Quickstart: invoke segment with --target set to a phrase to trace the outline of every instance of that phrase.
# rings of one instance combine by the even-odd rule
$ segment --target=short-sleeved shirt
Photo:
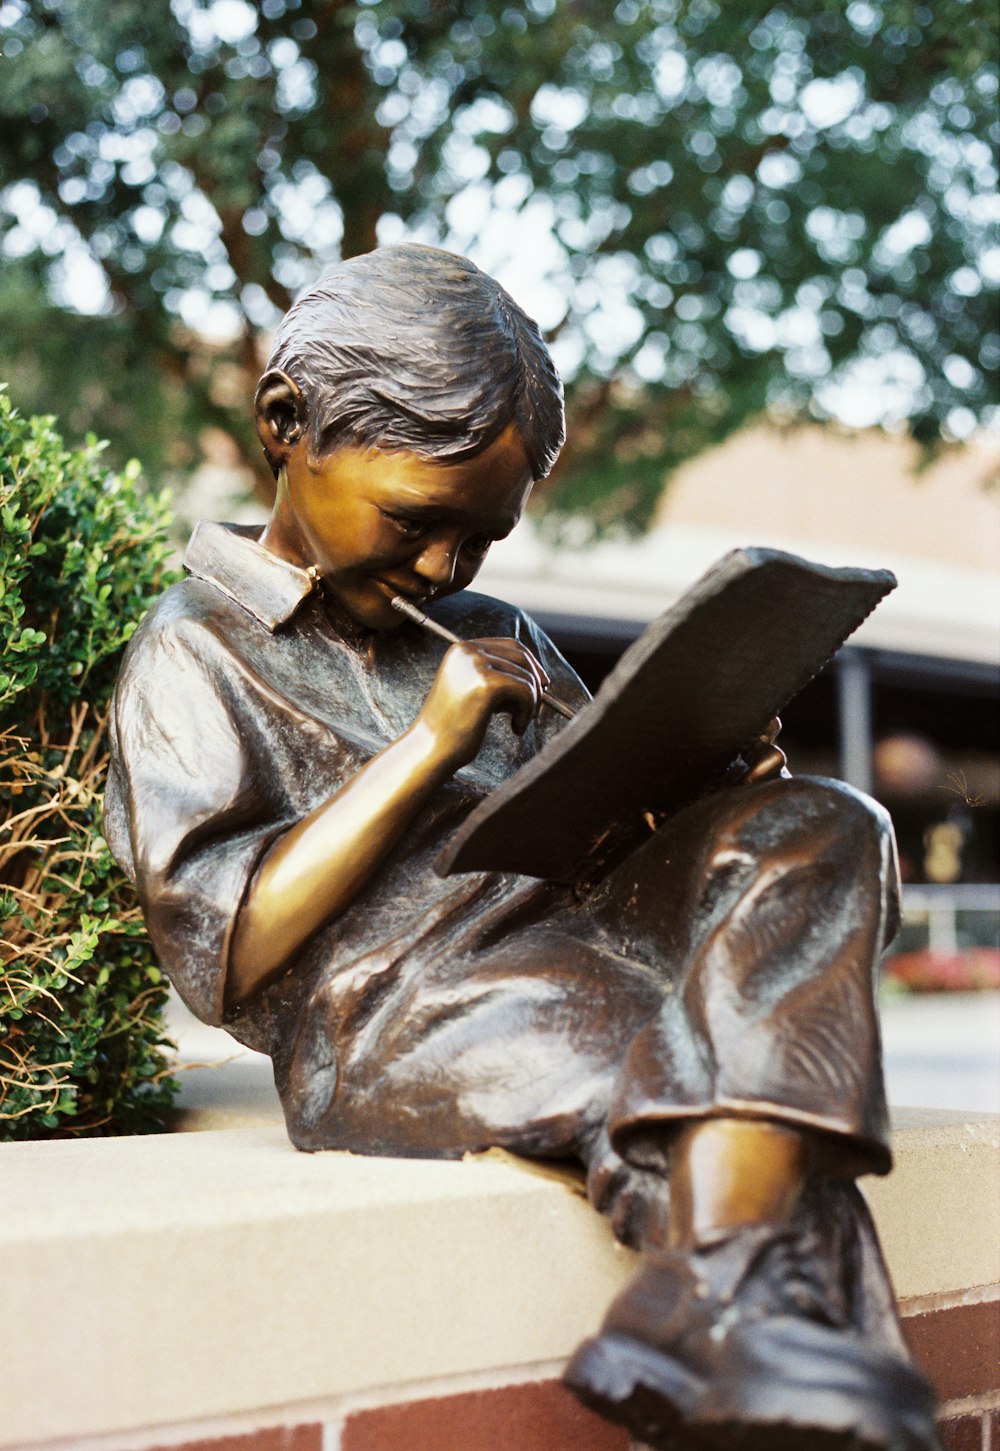
[[[524,913],[540,884],[515,876],[488,872],[441,879],[432,865],[446,839],[469,810],[534,753],[562,721],[545,708],[520,738],[504,714],[493,718],[480,754],[433,795],[354,902],[305,941],[277,980],[234,1010],[226,1009],[225,984],[232,933],[254,872],[276,838],[331,797],[370,759],[413,724],[448,644],[415,625],[375,633],[345,618],[312,573],[276,557],[257,543],[258,530],[204,523],[196,529],[184,560],[189,577],[166,592],[139,626],[127,650],[113,702],[105,829],[111,850],[137,886],[146,921],[161,961],[180,994],[201,1020],[224,1025],[240,1040],[273,1056],[280,1088],[315,987],[325,974],[347,971],[362,958],[453,952],[456,938]],[[523,641],[545,665],[557,693],[573,706],[586,700],[586,690],[543,633],[519,610],[496,600],[464,591],[431,606],[433,616],[462,638],[512,637]]]

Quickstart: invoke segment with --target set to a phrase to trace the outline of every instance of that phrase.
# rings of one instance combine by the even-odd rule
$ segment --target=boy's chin
[[[389,594],[377,587],[352,589],[328,589],[337,606],[338,613],[360,628],[379,631],[389,631],[397,629],[404,623],[404,619],[389,603]]]

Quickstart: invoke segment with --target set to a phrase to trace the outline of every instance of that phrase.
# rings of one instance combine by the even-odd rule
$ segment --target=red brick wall
[[[630,1436],[586,1411],[553,1379],[443,1395],[414,1398],[342,1413],[333,1408],[321,1420],[186,1441],[170,1436],[170,1451],[631,1451]],[[904,1325],[913,1353],[931,1380],[942,1402],[941,1435],[946,1451],[1000,1451],[1000,1297],[985,1302],[919,1310],[904,1317]],[[139,1440],[130,1451],[158,1451],[163,1442]]]

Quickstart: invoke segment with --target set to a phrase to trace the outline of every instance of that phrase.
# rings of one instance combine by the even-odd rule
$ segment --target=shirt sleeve
[[[247,691],[240,677],[245,669],[212,628],[200,620],[151,618],[137,633],[118,682],[112,708],[110,764],[104,827],[111,849],[136,884],[150,936],[166,972],[193,1013],[210,1024],[222,1022],[230,941],[251,877],[271,841],[295,819],[259,731],[241,717]]]
[[[548,636],[529,615],[520,614],[518,635],[541,663],[550,677],[549,692],[562,701],[575,713],[591,698],[585,685]],[[543,706],[536,720],[540,745],[567,724],[566,719],[556,712]]]

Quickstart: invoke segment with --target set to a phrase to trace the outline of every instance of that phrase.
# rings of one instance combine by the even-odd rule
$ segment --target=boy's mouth
[[[376,579],[372,581],[383,590],[389,597],[398,596],[410,603],[417,606],[421,606],[429,601],[433,596],[432,592],[422,591],[414,591],[398,585],[388,580]]]

